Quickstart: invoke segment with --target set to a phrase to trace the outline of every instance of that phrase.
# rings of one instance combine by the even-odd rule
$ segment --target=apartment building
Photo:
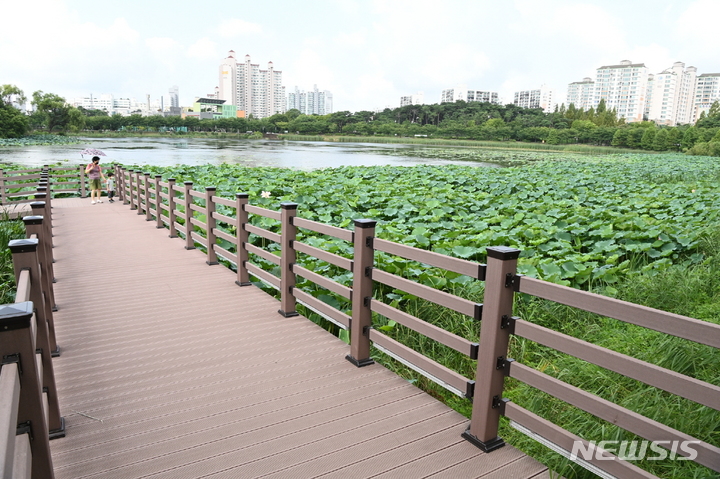
[[[568,86],[567,97],[567,106],[573,104],[576,108],[584,111],[589,109],[594,106],[594,98],[595,82],[589,77],[585,77],[582,81],[570,83]]]
[[[319,115],[323,115],[333,113],[333,97],[331,92],[327,90],[320,91],[315,84],[313,90],[306,92],[300,89],[296,86],[294,92],[288,93],[287,104],[287,110],[296,109],[305,114],[310,115],[314,114]]]
[[[707,113],[712,105],[716,101],[720,101],[720,73],[709,73],[699,75],[696,80],[695,94],[692,111],[692,122],[697,121],[703,111]]]
[[[286,112],[286,101],[285,88],[282,84],[282,71],[275,70],[272,62],[268,62],[267,70],[261,70],[259,65],[251,62],[250,55],[246,55],[242,64],[235,57],[235,52],[231,50],[228,55],[221,63],[219,69],[219,82],[218,91],[219,99],[224,100],[229,104],[236,106],[238,111],[243,112],[240,116],[247,116],[251,114],[256,118],[263,118]]]
[[[695,92],[697,80],[697,69],[691,66],[685,69],[685,64],[677,61],[673,66],[658,74],[648,76],[645,117],[659,125],[674,126],[680,124],[687,124],[693,122]]]
[[[648,68],[642,63],[635,64],[628,60],[624,60],[620,64],[604,66],[597,69],[594,91],[593,107],[598,105],[601,99],[605,99],[607,109],[616,109],[618,117],[625,118],[627,122],[643,121],[645,112],[648,76]]]
[[[468,90],[465,85],[460,85],[454,88],[442,90],[440,103],[454,102],[460,100],[468,102],[474,101],[481,102],[487,102],[497,104],[499,104],[499,96],[497,92],[473,90]]]
[[[514,104],[519,107],[526,108],[539,108],[548,113],[553,112],[555,107],[555,95],[553,90],[546,85],[542,85],[539,89],[515,92],[514,97]]]
[[[413,95],[401,96],[400,103],[400,107],[409,105],[413,105],[424,104],[424,92],[419,92]]]

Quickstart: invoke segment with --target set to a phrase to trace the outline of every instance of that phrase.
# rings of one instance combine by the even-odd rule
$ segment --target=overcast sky
[[[218,82],[219,64],[231,49],[241,61],[247,53],[263,70],[271,60],[276,70],[281,70],[287,91],[314,88],[332,91],[335,111],[356,111],[399,106],[400,96],[424,91],[426,103],[439,103],[441,90],[463,84],[470,89],[498,91],[502,99],[511,103],[514,91],[534,89],[546,83],[564,100],[568,83],[594,76],[596,68],[626,60],[644,64],[655,74],[679,61],[698,67],[698,73],[720,73],[720,55],[717,38],[717,21],[720,16],[720,0],[345,0],[214,0],[210,2],[151,0],[4,0],[0,33],[0,84],[15,84],[29,96],[38,89],[68,98],[109,93],[123,98],[168,97],[168,88],[179,85],[181,105],[189,106],[195,97],[211,93]]]

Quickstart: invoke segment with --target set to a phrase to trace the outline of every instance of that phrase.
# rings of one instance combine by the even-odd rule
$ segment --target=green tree
[[[652,149],[656,151],[668,151],[668,133],[667,129],[663,128],[658,131],[655,135],[652,145]]]
[[[681,142],[681,146],[683,150],[687,150],[692,148],[695,144],[697,140],[698,136],[697,128],[694,125],[686,130],[684,134]]]
[[[612,139],[611,145],[617,147],[625,147],[629,146],[628,143],[629,130],[625,128],[618,128],[615,133]]]
[[[679,151],[680,147],[680,138],[681,134],[679,128],[671,128],[668,133],[668,138],[667,142],[668,150],[675,151]]]
[[[645,128],[644,132],[641,139],[640,145],[642,149],[649,150],[653,149],[653,144],[656,134],[656,130],[653,128]]]
[[[71,112],[74,108],[67,104],[64,98],[52,93],[45,93],[41,91],[37,91],[33,93],[32,104],[40,115],[42,115],[44,125],[50,133],[56,129],[64,131],[69,127],[75,128],[79,123],[79,119],[75,113],[71,114]]]
[[[23,91],[14,85],[6,84],[0,87],[0,138],[18,138],[26,135],[29,127],[29,119],[25,114],[13,106],[13,103],[24,104],[26,101]]]

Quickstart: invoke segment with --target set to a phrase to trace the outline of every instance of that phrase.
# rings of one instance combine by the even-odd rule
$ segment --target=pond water
[[[0,148],[0,163],[15,163],[33,167],[57,163],[82,164],[88,161],[89,157],[81,158],[80,151],[85,148],[101,149],[107,156],[102,158],[101,163],[118,162],[124,164],[168,166],[179,164],[191,165],[233,163],[253,167],[257,166],[311,169],[345,166],[378,166],[385,165],[402,166],[455,164],[472,166],[495,167],[499,165],[474,161],[449,160],[427,157],[428,145],[416,145],[314,142],[305,142],[274,140],[244,140],[181,138],[95,138],[83,139],[83,143],[72,145],[13,147]],[[423,157],[413,157],[413,151],[424,150]]]

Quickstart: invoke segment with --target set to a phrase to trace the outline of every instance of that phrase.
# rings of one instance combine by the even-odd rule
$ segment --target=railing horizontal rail
[[[245,244],[245,247],[248,253],[254,254],[274,264],[279,265],[281,260],[280,256],[278,256],[264,249],[255,246],[251,244]]]
[[[374,329],[370,329],[369,334],[370,339],[376,347],[379,346],[384,352],[388,352],[395,357],[404,361],[404,363],[410,367],[418,368],[420,373],[437,383],[445,387],[452,392],[463,397],[472,397],[472,388],[475,382],[469,380],[456,372],[434,361],[380,332]]]
[[[720,464],[720,449],[670,427],[578,388],[543,373],[525,365],[515,362],[508,362],[508,376],[514,378],[608,422],[651,441],[696,441],[694,448],[698,453],[695,462],[709,467]],[[681,455],[686,456],[686,451],[677,451]],[[659,442],[660,445],[671,444],[664,442]]]
[[[298,301],[300,303],[341,327],[349,328],[351,319],[349,316],[309,294],[296,287],[293,287],[292,292]]]
[[[373,238],[373,248],[377,251],[381,251],[390,254],[433,266],[481,280],[485,280],[486,265],[470,261],[452,257],[429,251],[376,238]]]
[[[203,198],[203,200],[206,196],[206,193],[204,192],[193,190],[189,190],[189,194],[194,197],[197,198]]]
[[[593,344],[535,324],[518,318],[515,322],[515,335],[526,338],[530,340],[628,377],[686,398],[709,407],[720,410],[720,387],[675,372],[655,365]]]
[[[280,221],[281,217],[280,212],[275,211],[259,207],[253,206],[245,203],[244,208],[247,213],[261,216]]]
[[[30,175],[14,175],[10,176],[6,175],[3,175],[3,179],[6,181],[17,182],[15,181],[33,180],[41,178],[43,176],[40,174],[32,174]]]
[[[5,473],[2,477],[12,477],[7,474],[8,467],[14,462],[14,444],[17,428],[17,423],[20,395],[20,381],[17,363],[3,364],[0,370],[0,452],[3,454],[0,458],[0,471]]]
[[[24,302],[29,301],[30,296],[31,284],[30,272],[28,270],[24,270],[20,272],[20,274],[17,283],[15,302]]]
[[[328,278],[327,278],[297,264],[292,264],[291,268],[294,273],[299,275],[326,289],[327,289],[349,300],[351,299],[352,289]]]
[[[207,214],[207,209],[204,207],[191,203],[190,205],[190,209],[193,211],[199,212],[202,214]]]
[[[595,451],[598,447],[543,418],[509,401],[505,406],[504,415],[536,435],[535,439],[568,458],[573,448],[576,443],[581,443],[593,452],[592,457],[586,461],[596,468],[595,472],[605,471],[618,478],[629,479],[660,479],[652,474],[626,461],[622,460],[604,450],[601,456],[607,459],[599,459]]]
[[[213,231],[216,236],[230,242],[235,242],[237,238],[230,234],[216,228]]]
[[[344,269],[351,272],[353,268],[353,260],[348,259],[343,257],[306,244],[298,241],[292,241],[292,247],[298,252],[300,252],[316,258]]]
[[[345,241],[352,242],[354,241],[354,232],[349,230],[297,217],[293,217],[293,226],[299,227],[322,234],[334,237]]]
[[[245,224],[245,230],[250,233],[257,235],[277,243],[281,243],[281,235],[269,231],[249,224]]]
[[[226,223],[232,226],[237,226],[237,220],[234,218],[215,212],[212,214],[213,218],[221,222]]]
[[[270,273],[266,272],[261,268],[249,262],[245,264],[247,269],[250,274],[279,289],[280,287],[280,279]]]
[[[371,299],[370,304],[371,310],[381,315],[413,330],[425,336],[468,356],[472,359],[477,359],[478,349],[479,345],[422,320],[416,317],[406,313],[375,299]]]
[[[411,294],[472,317],[477,317],[478,305],[471,301],[435,289],[377,269],[373,268],[371,273],[372,279],[391,287]]]
[[[232,253],[219,245],[216,244],[212,246],[214,250],[218,255],[235,264],[237,262],[235,261],[236,255]]]
[[[227,199],[217,196],[213,196],[213,201],[217,204],[218,204],[230,207],[236,207],[236,201],[231,200]]]
[[[715,324],[615,299],[528,277],[522,277],[520,281],[519,292],[524,293],[612,318],[714,347],[720,349],[720,325]]]
[[[198,243],[207,248],[208,244],[206,238],[202,237],[202,236],[195,232],[192,232],[191,235],[192,240]]]
[[[193,226],[197,226],[201,228],[202,230],[207,231],[207,223],[203,222],[200,220],[195,218],[191,218],[190,221],[191,222]]]

